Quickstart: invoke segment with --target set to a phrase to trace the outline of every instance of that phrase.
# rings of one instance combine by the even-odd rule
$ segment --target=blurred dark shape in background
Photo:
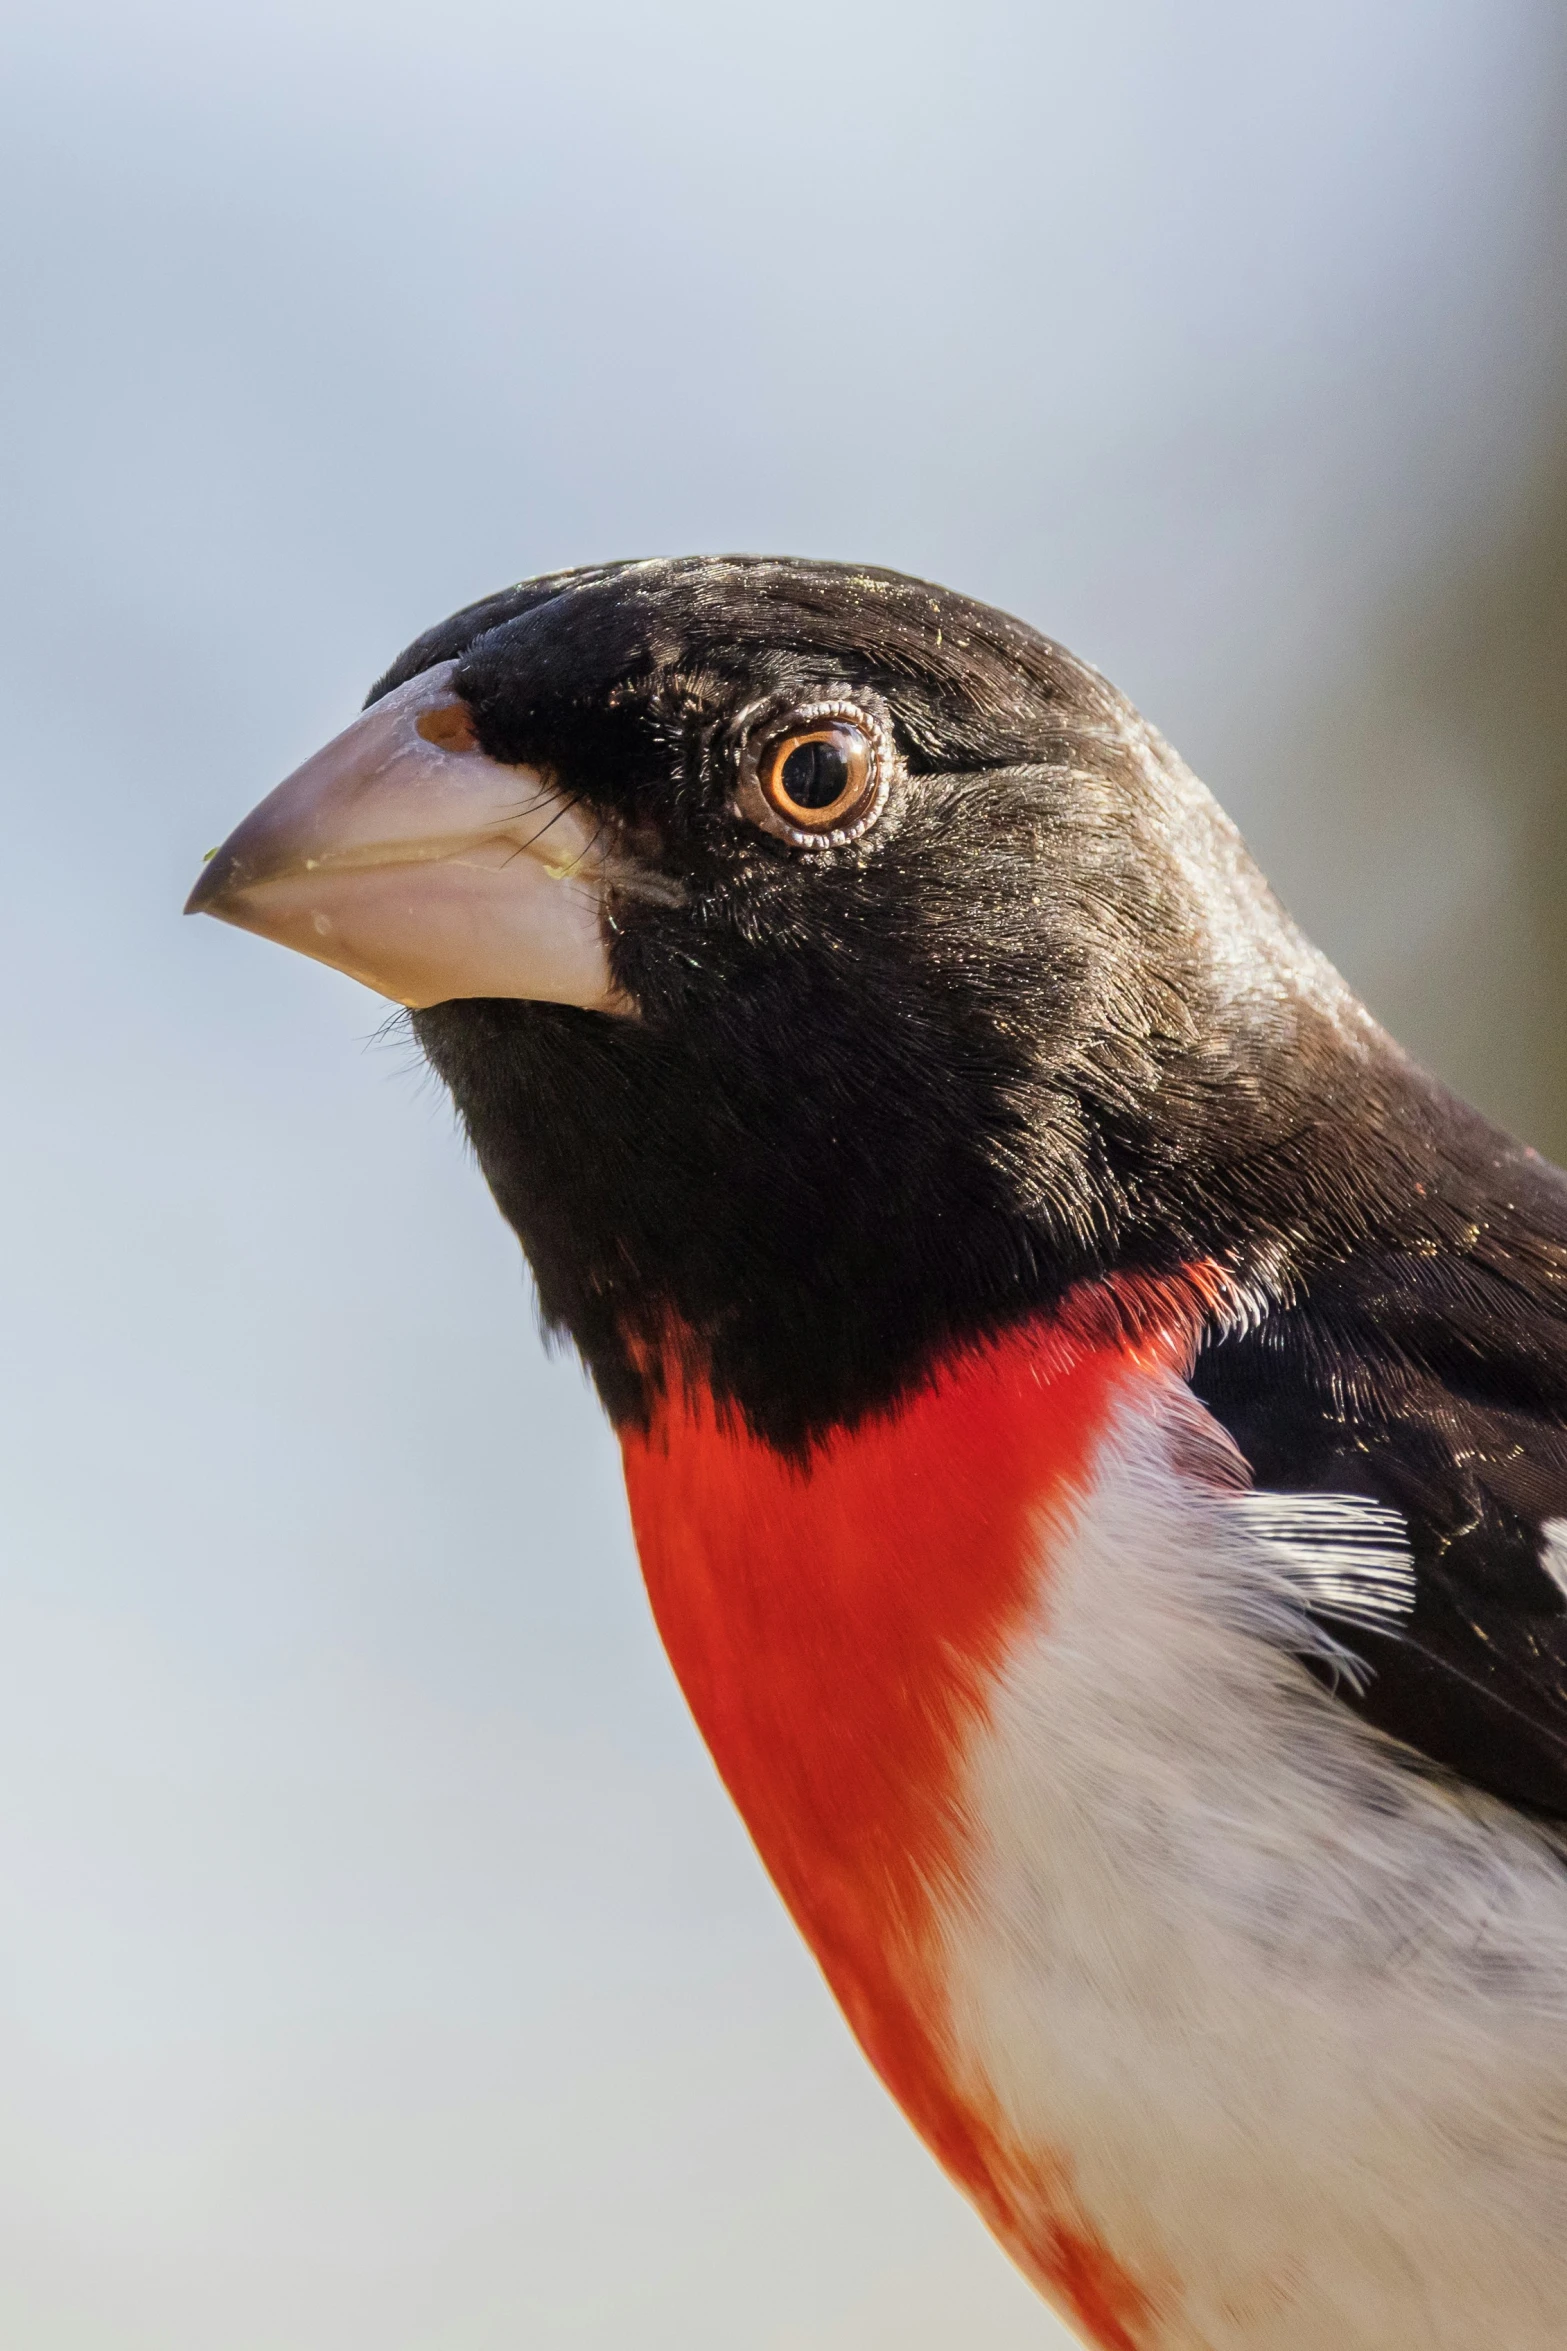
[[[1453,549],[1451,561],[1422,589],[1411,612],[1391,615],[1356,765],[1363,790],[1386,793],[1388,824],[1414,836],[1434,826],[1440,853],[1443,809],[1423,795],[1411,745],[1439,746],[1439,771],[1461,775],[1482,812],[1489,851],[1464,879],[1462,837],[1452,845],[1456,878],[1466,880],[1413,955],[1398,953],[1394,894],[1369,985],[1389,1026],[1458,1088],[1549,1156],[1567,1163],[1567,380],[1564,373],[1560,425],[1527,470],[1512,512],[1496,527]]]
[[[1315,937],[1342,963],[1387,1027],[1454,1087],[1551,1158],[1567,1163],[1567,136],[1535,195],[1536,260],[1527,343],[1547,355],[1528,433],[1492,510],[1475,512],[1387,595],[1368,627],[1364,662],[1319,699],[1289,760],[1281,796],[1295,811],[1271,860],[1266,838],[1283,813],[1266,810],[1251,829],[1277,886]],[[1557,121],[1567,127],[1567,75],[1555,74]]]

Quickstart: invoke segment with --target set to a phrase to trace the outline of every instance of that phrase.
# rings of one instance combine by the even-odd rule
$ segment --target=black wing
[[[1314,1606],[1326,1629],[1364,1660],[1366,1673],[1333,1677],[1337,1694],[1380,1727],[1476,1785],[1522,1806],[1567,1818],[1567,1341],[1555,1234],[1491,1236],[1503,1244],[1475,1252],[1361,1254],[1317,1272],[1293,1303],[1248,1333],[1214,1339],[1197,1362],[1191,1386],[1240,1447],[1263,1494],[1363,1495],[1402,1514],[1413,1571],[1397,1606],[1346,1611]]]

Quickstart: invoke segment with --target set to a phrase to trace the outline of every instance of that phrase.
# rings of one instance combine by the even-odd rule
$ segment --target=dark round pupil
[[[829,737],[808,741],[797,746],[783,763],[779,780],[789,799],[799,808],[826,809],[842,796],[850,781],[850,765],[847,751],[838,740]]]

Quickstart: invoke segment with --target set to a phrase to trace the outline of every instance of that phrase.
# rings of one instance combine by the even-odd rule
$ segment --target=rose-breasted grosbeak
[[[578,1347],[620,1434],[638,1544],[662,1638],[719,1769],[872,2064],[1016,2260],[1087,2339],[1111,2351],[1557,2351],[1567,2336],[1567,1453],[1567,1187],[1412,1065],[1280,911],[1227,820],[1170,750],[1100,676],[1017,621],[880,570],[755,558],[604,565],[523,583],[431,629],[390,668],[361,718],[250,815],[205,870],[190,904],[334,963],[406,1006],[534,1269],[544,1321]]]

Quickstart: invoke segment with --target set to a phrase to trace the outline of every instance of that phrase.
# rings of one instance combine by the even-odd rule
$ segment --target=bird
[[[205,865],[188,905],[347,971],[406,1012],[530,1266],[545,1333],[577,1350],[619,1438],[636,1545],[662,1643],[722,1780],[871,2067],[1015,2263],[1082,2341],[1105,2351],[1552,2351],[1567,2339],[1567,1177],[1446,1090],[1393,1041],[1275,899],[1230,821],[1162,737],[1096,669],[1004,612],[894,571],[825,561],[728,555],[612,562],[540,576],[463,608],[397,657],[348,728],[259,804]]]

